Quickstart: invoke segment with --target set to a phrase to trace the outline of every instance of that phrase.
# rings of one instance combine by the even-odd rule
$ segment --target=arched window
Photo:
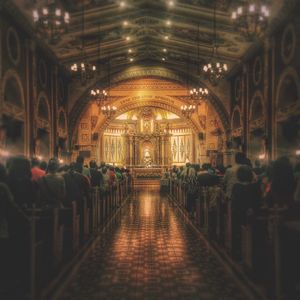
[[[235,109],[233,113],[232,122],[232,129],[237,129],[241,127],[242,126],[241,121],[241,117],[239,109]]]
[[[66,126],[66,124],[65,115],[63,111],[60,111],[59,115],[58,124],[59,129],[64,130],[65,130]]]
[[[264,114],[263,101],[262,95],[260,93],[256,93],[252,101],[250,111],[250,120],[253,121],[258,120],[262,118],[263,118]]]
[[[39,100],[38,109],[38,117],[44,120],[45,121],[49,121],[49,113],[48,104],[46,98],[43,96],[41,96]]]
[[[297,83],[295,81],[294,77],[290,75],[286,75],[283,79],[280,86],[278,102],[278,107],[281,108],[291,105],[295,103],[296,103],[299,98],[298,91]]]
[[[20,86],[16,78],[12,76],[8,79],[7,80],[4,89],[4,101],[17,107],[22,108],[24,107],[24,104],[22,98],[22,92],[20,88]]]

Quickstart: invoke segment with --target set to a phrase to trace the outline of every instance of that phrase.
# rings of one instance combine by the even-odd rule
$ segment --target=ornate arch
[[[49,101],[47,96],[45,92],[44,93],[43,91],[39,93],[37,102],[36,109],[35,113],[37,122],[37,128],[45,128],[49,130],[50,130],[51,118],[51,111]],[[40,114],[40,110],[42,103],[43,105],[42,101],[44,101],[44,103],[46,106],[47,112],[47,116],[45,116],[45,118],[41,115]]]
[[[133,102],[126,104],[118,109],[118,112],[115,117],[117,117],[126,112],[135,109],[147,106],[150,107],[162,108],[163,109],[178,115],[179,116],[187,121],[191,128],[196,132],[197,132],[201,131],[200,127],[194,122],[190,119],[187,119],[182,113],[180,109],[167,103],[152,100],[140,101]],[[99,131],[104,130],[109,126],[109,123],[110,119],[104,119],[104,122],[100,123],[100,122],[96,125],[95,131]]]
[[[19,119],[25,120],[25,113],[26,107],[25,103],[24,90],[21,79],[19,75],[16,70],[12,69],[8,69],[10,70],[7,70],[4,76],[3,75],[2,90],[1,100],[0,106],[4,107],[3,108],[3,112],[7,113]],[[12,79],[15,80],[16,83],[20,94],[21,106],[16,105],[13,103],[5,101],[4,96],[5,98],[5,93],[8,82]]]
[[[64,137],[67,136],[67,116],[65,111],[64,108],[61,107],[58,111],[57,116],[57,126],[58,134],[60,137]],[[61,123],[60,125],[61,120],[61,116],[63,116],[64,120],[64,122],[63,127]]]
[[[174,82],[178,84],[182,85],[182,82],[186,82],[186,78],[182,75],[176,73],[169,70],[158,67],[154,67],[145,69],[138,68],[134,69],[130,69],[125,72],[119,74],[113,75],[113,86],[130,79],[153,77],[160,79],[166,79]],[[69,120],[69,132],[71,133],[75,131],[77,121],[79,120],[87,105],[89,101],[89,92],[91,87],[97,83],[93,82],[77,100],[72,109],[70,113]],[[219,116],[225,131],[230,131],[230,125],[229,116],[223,104],[219,98],[210,89],[210,96],[209,101]],[[188,99],[183,99],[183,97],[177,97],[182,101],[186,101]],[[107,81],[105,79],[101,79],[102,83]],[[179,114],[177,110],[177,114],[181,115],[181,111]],[[195,82],[197,80],[191,80]],[[204,88],[206,86],[203,84]],[[104,87],[106,86],[102,85]]]
[[[242,125],[243,123],[241,111],[240,107],[237,104],[233,110],[231,118],[231,125],[232,135],[235,136],[240,136],[242,133]],[[235,117],[236,115],[239,119],[240,126],[238,127],[236,127],[234,123],[235,119]]]
[[[253,96],[251,100],[250,105],[249,117],[250,125],[251,129],[259,128],[263,128],[264,127],[265,113],[265,107],[264,98],[262,92],[259,90],[257,90]],[[261,116],[257,117],[256,117],[252,114],[254,114],[255,105],[259,103],[256,102],[259,101],[262,110],[261,112]]]
[[[275,115],[276,119],[281,119],[286,117],[292,114],[295,114],[296,110],[300,105],[300,79],[298,74],[295,68],[289,66],[283,71],[279,81],[276,93],[276,101],[275,105],[277,114]],[[297,90],[297,98],[295,102],[291,102],[281,106],[280,98],[282,89],[285,82],[285,80],[289,77],[290,77],[295,85]]]

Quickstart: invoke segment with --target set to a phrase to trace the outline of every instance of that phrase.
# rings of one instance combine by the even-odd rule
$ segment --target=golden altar
[[[166,169],[166,167],[157,166],[150,167],[146,167],[142,166],[140,167],[136,166],[131,168],[133,177],[133,181],[134,185],[151,185],[151,186],[155,185],[160,185],[160,181]]]

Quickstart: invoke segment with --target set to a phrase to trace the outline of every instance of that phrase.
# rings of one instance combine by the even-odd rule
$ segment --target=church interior
[[[127,300],[149,299],[174,300],[233,300],[237,299],[272,300],[300,300],[300,57],[300,0],[0,0],[0,300],[86,299]]]

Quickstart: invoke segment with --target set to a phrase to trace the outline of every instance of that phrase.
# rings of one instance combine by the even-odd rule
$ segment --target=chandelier
[[[228,65],[218,59],[217,48],[217,39],[216,18],[216,5],[215,3],[214,9],[213,26],[214,38],[212,55],[211,60],[210,62],[203,66],[203,69],[205,77],[209,80],[212,85],[215,86],[218,84],[221,79],[223,79],[228,70]]]
[[[217,56],[217,49],[215,46],[215,50],[212,52],[214,53],[212,57],[211,62],[203,66],[203,70],[205,74],[205,75],[211,83],[211,84],[215,86],[218,84],[219,80],[223,79],[225,75],[228,70],[228,68],[227,64],[220,61],[216,58]]]
[[[86,84],[88,80],[92,79],[95,75],[97,68],[95,65],[90,63],[84,58],[81,62],[76,63],[72,64],[70,68],[73,76],[76,77],[81,80],[82,84],[84,85]]]
[[[235,28],[248,40],[252,41],[255,37],[259,37],[266,28],[268,24],[268,20],[270,15],[270,11],[269,8],[258,0],[253,0],[253,3],[245,3],[237,8],[236,10],[232,12],[231,19],[233,20]]]
[[[51,44],[57,43],[60,39],[62,34],[66,32],[68,28],[70,21],[70,16],[69,12],[64,11],[62,8],[56,5],[56,1],[52,1],[51,3],[47,3],[43,8],[37,8],[32,11],[33,19],[37,30],[41,35],[42,37],[47,39]]]
[[[89,62],[86,57],[85,48],[85,36],[84,38],[85,31],[84,10],[84,2],[82,5],[82,32],[81,37],[82,35],[81,56],[82,58],[77,62],[73,63],[70,68],[72,75],[77,78],[81,80],[82,85],[84,85],[91,79],[95,76],[97,68],[96,65]]]
[[[207,97],[209,93],[207,88],[203,88],[202,87],[198,88],[194,88],[190,90],[190,96],[191,100],[199,102],[199,101],[203,101]]]
[[[192,115],[196,110],[196,106],[195,104],[191,104],[189,105],[182,105],[181,107],[181,111],[182,113],[186,118],[190,118]]]
[[[108,118],[109,118],[113,117],[116,113],[117,112],[117,108],[116,106],[104,105],[102,107],[101,105],[101,110],[104,115]]]

